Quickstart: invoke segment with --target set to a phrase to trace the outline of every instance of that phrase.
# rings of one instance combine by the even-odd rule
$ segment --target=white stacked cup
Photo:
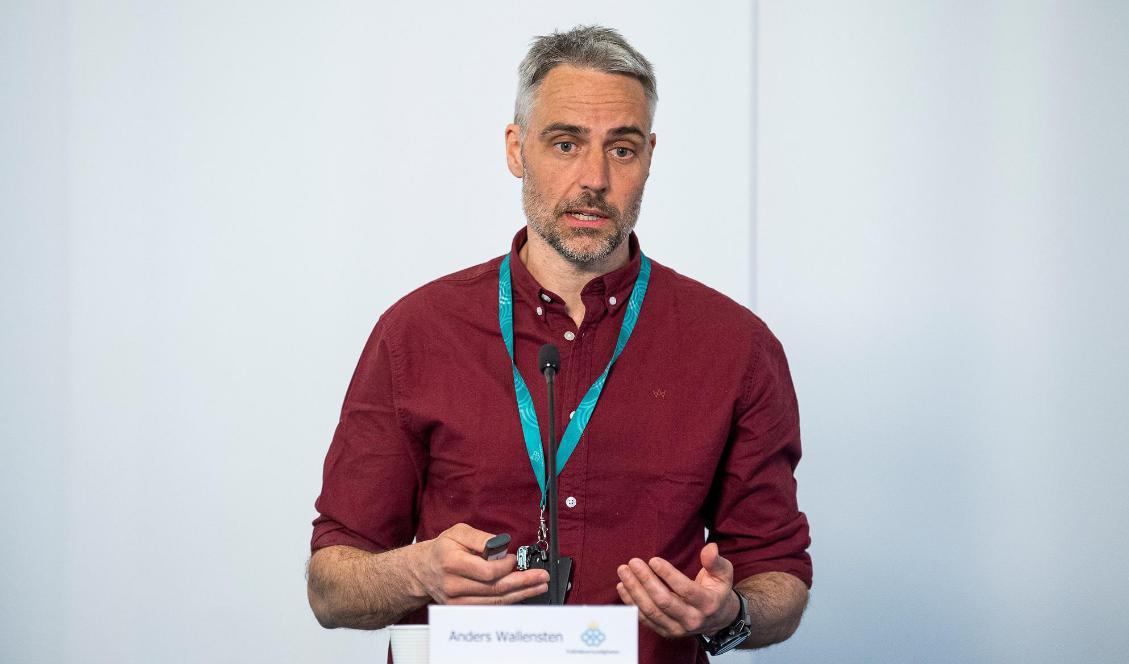
[[[429,625],[391,625],[390,630],[390,643],[394,664],[429,664]]]

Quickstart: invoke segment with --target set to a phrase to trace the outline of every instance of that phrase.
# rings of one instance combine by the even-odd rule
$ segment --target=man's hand
[[[348,627],[362,629],[380,629],[430,602],[474,604],[509,604],[546,592],[549,574],[544,570],[514,571],[516,559],[512,554],[494,562],[482,559],[482,549],[491,534],[458,523],[433,539],[376,554],[341,544],[317,550],[311,558],[308,571],[308,594],[311,607],[320,624],[327,628]]]
[[[703,548],[700,555],[702,569],[692,581],[667,561],[656,557],[647,562],[636,558],[618,568],[619,581],[617,591],[625,604],[638,606],[639,620],[661,636],[673,638],[702,633],[710,635],[732,624],[740,610],[739,602],[733,591],[733,565],[720,555],[716,544],[710,543]]]
[[[412,572],[422,591],[439,604],[512,604],[548,591],[548,571],[542,570],[514,571],[517,559],[512,553],[499,560],[487,561],[482,556],[483,546],[493,535],[459,522],[433,539],[420,543],[418,564]]]

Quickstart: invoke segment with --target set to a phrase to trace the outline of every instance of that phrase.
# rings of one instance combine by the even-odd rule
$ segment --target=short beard
[[[603,196],[586,191],[574,199],[563,201],[552,209],[535,185],[531,185],[532,175],[523,158],[524,173],[522,187],[523,208],[531,229],[535,232],[561,256],[572,264],[582,267],[598,263],[612,254],[632,232],[637,221],[641,206],[642,189],[637,197],[630,201],[622,213],[605,200]],[[613,222],[612,232],[605,235],[603,229],[589,228],[569,228],[558,222],[568,209],[587,208],[598,210]],[[586,251],[568,245],[565,233],[574,238],[585,237],[599,238],[603,235],[601,243]]]

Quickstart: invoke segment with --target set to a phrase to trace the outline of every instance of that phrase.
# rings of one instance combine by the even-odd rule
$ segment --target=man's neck
[[[525,245],[520,249],[519,257],[536,281],[544,288],[555,293],[563,298],[568,315],[578,327],[582,324],[585,314],[585,308],[581,296],[581,291],[588,282],[595,278],[616,270],[626,264],[629,259],[629,242],[625,240],[612,253],[602,260],[587,265],[578,265],[567,260],[534,231],[530,230]]]

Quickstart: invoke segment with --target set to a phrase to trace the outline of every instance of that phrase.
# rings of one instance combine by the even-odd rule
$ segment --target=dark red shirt
[[[736,580],[767,571],[788,572],[811,585],[808,523],[797,507],[794,471],[801,454],[797,405],[783,349],[762,321],[729,298],[652,260],[651,280],[635,332],[611,372],[588,427],[560,476],[559,546],[575,560],[568,604],[618,604],[616,567],[632,558],[664,557],[692,579],[700,569],[699,553],[708,536],[734,565]],[[540,492],[523,442],[510,366],[498,323],[499,258],[426,284],[396,303],[379,319],[356,368],[326,460],[311,548],[342,544],[377,552],[432,538],[459,521],[488,532],[510,532],[516,545],[535,542]],[[527,232],[520,231],[511,249],[516,362],[531,392],[546,436],[546,385],[536,366],[539,347],[551,341],[561,350],[561,369],[557,378],[558,432],[610,359],[640,264],[637,239],[631,235],[631,260],[624,267],[587,283],[582,293],[586,317],[577,329],[559,296],[540,287],[518,257]],[[707,662],[694,639],[666,640],[640,627],[640,662],[671,663]],[[425,622],[423,609],[404,622]]]

